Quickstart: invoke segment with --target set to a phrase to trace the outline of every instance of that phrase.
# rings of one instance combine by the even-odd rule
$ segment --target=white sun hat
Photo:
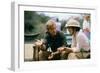
[[[80,29],[80,24],[77,20],[73,19],[70,19],[65,26],[66,28],[71,27],[79,27]]]

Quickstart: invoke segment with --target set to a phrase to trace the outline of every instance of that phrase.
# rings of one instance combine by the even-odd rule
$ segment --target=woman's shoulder
[[[78,33],[77,37],[79,38],[80,36],[82,38],[86,36],[82,30],[81,29]]]

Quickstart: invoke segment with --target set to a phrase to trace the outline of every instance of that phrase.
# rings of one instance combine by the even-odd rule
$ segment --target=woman
[[[83,58],[83,54],[79,54],[82,52],[80,51],[88,52],[90,50],[90,46],[89,41],[87,37],[80,29],[80,24],[77,20],[73,19],[70,19],[67,23],[65,27],[67,28],[69,32],[72,36],[72,43],[71,48],[68,49],[71,49],[73,52],[74,53],[70,53],[68,57],[70,59],[72,59]],[[85,58],[88,56],[84,57]],[[89,55],[89,54],[88,53],[88,55]]]

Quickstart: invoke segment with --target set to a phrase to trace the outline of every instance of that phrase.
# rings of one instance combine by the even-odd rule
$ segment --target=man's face
[[[90,20],[90,16],[85,16],[85,18],[88,22]]]
[[[48,32],[52,35],[50,36],[55,36],[56,34],[56,27],[57,26],[53,25],[48,29]]]

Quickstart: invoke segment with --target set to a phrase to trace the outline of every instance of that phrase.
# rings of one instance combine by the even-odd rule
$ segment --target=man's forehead
[[[49,26],[50,29],[55,28],[56,28],[56,25],[55,24],[51,24],[53,25]]]

